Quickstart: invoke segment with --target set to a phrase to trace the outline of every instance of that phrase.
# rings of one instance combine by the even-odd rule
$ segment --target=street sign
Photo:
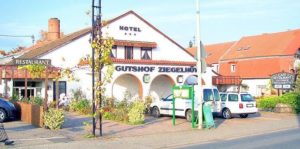
[[[37,64],[44,65],[48,66],[51,65],[51,60],[49,59],[22,59],[17,58],[13,59],[13,64],[16,65],[28,65]]]
[[[271,77],[272,84],[275,89],[291,89],[294,83],[295,79],[295,75],[290,73],[282,72],[274,74]]]

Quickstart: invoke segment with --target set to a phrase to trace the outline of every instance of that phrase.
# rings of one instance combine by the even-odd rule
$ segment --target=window
[[[235,72],[236,70],[236,65],[235,64],[231,64],[231,72]]]
[[[221,98],[221,101],[226,101],[227,94],[220,94]]]
[[[141,48],[141,59],[147,60],[151,60],[152,58],[152,48]]]
[[[203,92],[203,98],[205,102],[208,101],[213,101],[213,94],[211,89],[204,89]]]
[[[111,58],[117,58],[117,46],[114,45],[111,50],[110,55]]]
[[[236,94],[229,94],[228,97],[228,101],[238,101],[238,95]]]
[[[59,81],[58,87],[60,88],[58,88],[59,94],[58,98],[60,95],[61,94],[63,93],[66,94],[66,81]],[[53,99],[56,99],[56,82],[53,82]]]
[[[247,101],[254,101],[253,97],[249,94],[242,94],[240,95],[241,97],[241,101],[244,101],[242,102]]]
[[[125,46],[125,59],[133,59],[133,47]]]

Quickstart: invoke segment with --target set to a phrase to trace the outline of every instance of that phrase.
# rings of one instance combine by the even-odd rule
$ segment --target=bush
[[[90,102],[86,99],[82,99],[84,100],[72,101],[69,105],[69,110],[75,112],[79,112],[77,113],[88,115],[86,114],[91,114],[92,109],[91,108]]]
[[[271,96],[267,97],[264,97],[258,100],[257,102],[257,106],[262,109],[265,110],[273,110],[275,107],[279,102],[278,98],[275,96]]]
[[[131,107],[128,114],[129,122],[131,124],[137,125],[135,124],[140,124],[144,123],[144,118],[145,120],[144,116],[145,104],[141,101],[138,100],[134,102]]]
[[[52,130],[56,130],[61,128],[64,122],[64,115],[62,110],[54,109],[50,108],[49,110],[44,113],[44,123],[45,127],[50,129]]]
[[[37,96],[38,97],[33,97],[30,101],[31,104],[33,104],[41,106],[43,105],[43,99],[42,98]]]
[[[299,93],[291,92],[290,93],[286,93],[280,96],[275,96],[265,97],[257,101],[258,107],[264,110],[273,110],[278,103],[286,104],[291,106],[294,111],[298,113],[300,112],[300,95]]]

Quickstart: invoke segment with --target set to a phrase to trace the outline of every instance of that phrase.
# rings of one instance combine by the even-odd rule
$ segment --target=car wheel
[[[192,120],[192,111],[191,110],[187,110],[185,116],[186,120],[189,122],[193,121]]]
[[[226,108],[226,110],[225,108],[222,112],[222,115],[224,119],[230,119],[231,118],[231,114],[230,110]]]
[[[247,118],[248,116],[248,114],[240,114],[240,117],[243,118]]]
[[[158,107],[153,107],[151,114],[153,117],[158,118],[160,117],[160,113]]]
[[[0,109],[0,122],[4,122],[5,121],[7,117],[6,112],[2,109]]]

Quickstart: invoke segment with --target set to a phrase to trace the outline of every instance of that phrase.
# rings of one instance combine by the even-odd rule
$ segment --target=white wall
[[[267,87],[270,81],[270,79],[243,79],[242,84],[245,84],[249,86],[249,90],[248,92],[252,95],[257,97],[262,96],[262,91],[263,91],[265,90],[258,87],[259,86],[265,86]]]

